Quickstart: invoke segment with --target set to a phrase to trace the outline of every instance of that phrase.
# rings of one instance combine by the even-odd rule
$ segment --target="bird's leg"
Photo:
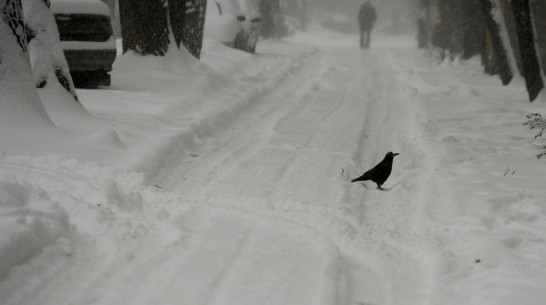
[[[379,183],[378,185],[377,183],[377,189],[383,190],[384,192],[384,190]]]

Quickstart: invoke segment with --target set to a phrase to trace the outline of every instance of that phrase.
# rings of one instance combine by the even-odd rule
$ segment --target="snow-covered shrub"
[[[543,132],[546,128],[546,120],[541,114],[537,113],[533,113],[528,115],[527,116],[528,121],[523,124],[527,126],[532,130],[536,130],[537,134],[535,135],[535,139],[540,138],[542,137],[543,133]],[[537,155],[537,158],[541,158],[542,156],[546,155],[546,152],[542,152]]]

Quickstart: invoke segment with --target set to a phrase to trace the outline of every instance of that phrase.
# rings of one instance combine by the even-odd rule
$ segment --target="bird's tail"
[[[367,172],[365,173],[359,177],[352,180],[351,181],[352,183],[360,181],[363,181],[370,180],[371,177],[370,176],[369,172]]]
[[[351,179],[351,183],[354,183],[355,182],[369,180],[367,179],[362,176],[357,178],[356,178],[352,180]]]

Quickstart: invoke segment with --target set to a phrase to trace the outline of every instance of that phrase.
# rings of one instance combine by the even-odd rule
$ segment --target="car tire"
[[[244,31],[242,30],[235,36],[234,47],[236,49],[243,50],[243,52],[246,48],[245,47],[245,38]]]
[[[110,76],[107,71],[101,70],[96,71],[71,71],[70,73],[75,87],[82,89],[96,89],[100,86],[110,86],[111,82]]]
[[[71,71],[71,75],[74,85],[76,88],[85,89],[96,89],[98,86],[98,82],[94,76],[93,73],[82,71]]]
[[[253,54],[255,53],[257,41],[258,41],[258,36],[256,31],[252,31],[247,40],[247,51]]]

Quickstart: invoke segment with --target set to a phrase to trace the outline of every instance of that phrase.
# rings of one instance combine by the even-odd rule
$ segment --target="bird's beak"
[[[393,153],[393,156],[395,156],[399,155],[399,153]]]

